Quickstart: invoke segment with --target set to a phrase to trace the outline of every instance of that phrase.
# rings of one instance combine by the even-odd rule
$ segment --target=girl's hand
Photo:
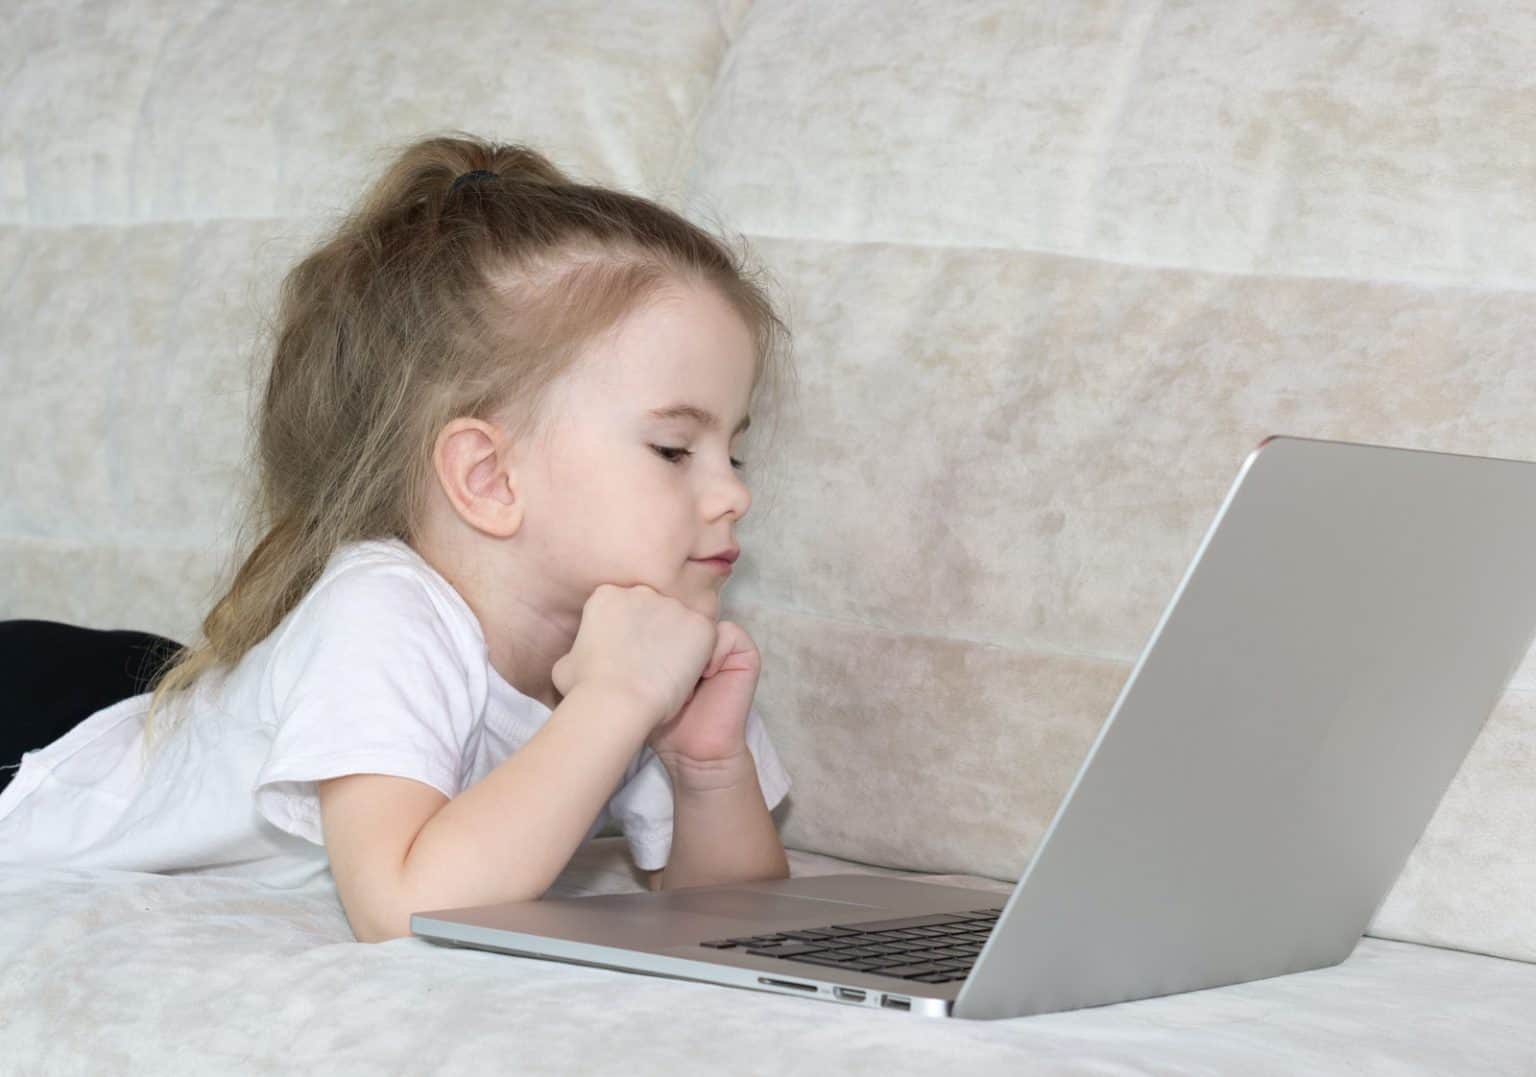
[[[553,684],[562,697],[569,696],[579,683],[607,683],[642,703],[648,730],[678,711],[696,686],[701,672],[710,665],[718,642],[718,626],[712,617],[695,611],[677,599],[645,585],[621,585],[605,583],[597,586],[587,598],[572,650],[556,661],[551,672]]]
[[[687,775],[690,770],[713,770],[746,754],[745,725],[761,668],[760,654],[747,633],[737,624],[723,620],[717,624],[716,646],[692,693],[673,717],[656,726],[647,740],[674,779]]]

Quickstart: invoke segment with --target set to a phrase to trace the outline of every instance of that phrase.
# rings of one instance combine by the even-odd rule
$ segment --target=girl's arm
[[[706,777],[691,781],[684,771],[669,769],[675,804],[670,856],[661,878],[654,881],[653,890],[789,878],[788,861],[763,795],[752,755],[745,749],[727,767],[709,770]]]
[[[561,873],[657,721],[643,701],[604,684],[582,683],[559,703],[539,732],[480,781],[451,799],[412,778],[359,773],[321,781],[318,786],[324,838],[341,902],[355,935],[362,942],[408,936],[411,912],[538,899]]]

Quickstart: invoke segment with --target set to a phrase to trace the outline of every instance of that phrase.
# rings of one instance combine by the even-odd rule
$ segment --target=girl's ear
[[[474,418],[463,417],[452,420],[441,430],[435,443],[433,462],[440,486],[453,509],[466,524],[493,537],[511,537],[520,525],[523,503],[515,488],[515,472],[511,465],[510,446],[504,433],[492,424]]]

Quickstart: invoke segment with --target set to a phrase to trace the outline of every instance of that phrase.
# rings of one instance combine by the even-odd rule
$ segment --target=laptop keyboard
[[[934,984],[964,980],[997,920],[1002,908],[984,908],[970,911],[834,925],[752,936],[705,941],[698,945],[718,949],[737,949],[753,954],[816,965],[855,970]]]

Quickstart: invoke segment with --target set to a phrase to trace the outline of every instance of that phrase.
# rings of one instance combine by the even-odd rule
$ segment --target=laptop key
[[[856,963],[843,961],[822,955],[803,954],[788,960],[822,966],[840,968],[857,968]]]
[[[879,970],[879,974],[903,978],[910,978],[920,975],[938,972],[946,972],[950,971],[930,963],[922,963],[890,967]]]
[[[798,963],[802,962],[849,971],[871,971],[871,961],[854,959],[846,960],[833,960],[817,955],[808,955],[801,957],[788,959]]]
[[[855,971],[877,971],[884,967],[885,963],[877,959],[867,959],[865,960],[857,960],[840,964],[840,967]]]
[[[748,947],[746,952],[757,955],[790,958],[794,958],[804,954],[825,952],[826,947],[810,944],[766,947]]]
[[[946,913],[907,918],[838,924],[831,926],[864,932],[885,931],[925,927],[938,924],[957,922],[966,918],[966,914]]]

